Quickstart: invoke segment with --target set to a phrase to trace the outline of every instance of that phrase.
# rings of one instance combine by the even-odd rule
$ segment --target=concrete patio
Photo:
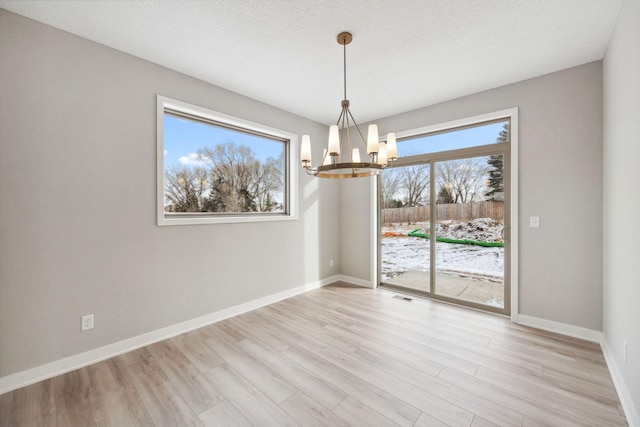
[[[461,277],[456,275],[441,273],[436,273],[436,294],[495,307],[503,307],[504,303],[504,284],[486,280],[479,280],[475,278]],[[426,271],[410,270],[390,279],[384,280],[384,283],[413,290],[425,292],[429,292],[430,288],[430,273]]]

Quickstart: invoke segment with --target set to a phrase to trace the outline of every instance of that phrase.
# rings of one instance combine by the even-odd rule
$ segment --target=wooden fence
[[[493,218],[499,220],[504,220],[504,202],[484,201],[486,202],[459,203],[449,204],[437,204],[437,216],[438,221],[446,220],[467,221],[477,218]],[[416,207],[409,207],[382,209],[382,224],[399,223],[411,223],[429,221],[430,215],[430,206],[418,206]]]

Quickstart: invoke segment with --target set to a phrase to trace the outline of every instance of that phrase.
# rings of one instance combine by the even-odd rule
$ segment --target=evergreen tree
[[[448,204],[455,203],[454,197],[453,197],[450,186],[446,185],[443,185],[440,189],[438,193],[436,203],[441,204]]]
[[[493,168],[489,171],[488,190],[485,194],[487,200],[496,201],[502,201],[504,193],[504,155],[491,155],[486,162]],[[509,131],[508,124],[505,124],[496,141],[498,143],[509,142]]]
[[[386,204],[385,208],[399,208],[403,207],[403,204],[401,200],[397,199],[391,199],[386,202]]]
[[[504,164],[503,155],[490,155],[487,162],[493,169],[489,171],[489,177],[488,184],[489,190],[485,194],[487,200],[496,201],[502,201],[504,192],[503,175]]]
[[[252,195],[246,187],[242,187],[240,190],[241,210],[243,212],[257,212],[257,205]]]
[[[203,212],[226,212],[226,193],[224,190],[225,184],[224,179],[219,177],[215,177],[211,182],[209,197],[204,201],[203,206]]]

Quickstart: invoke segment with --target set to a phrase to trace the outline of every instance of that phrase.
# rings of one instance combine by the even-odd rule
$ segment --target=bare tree
[[[427,203],[429,200],[430,172],[428,163],[419,165],[403,167],[400,169],[401,185],[405,198],[405,205],[411,207],[418,205],[420,203]]]
[[[277,159],[270,158],[263,162],[255,158],[250,147],[228,143],[216,145],[214,149],[203,148],[198,151],[199,160],[206,164],[209,169],[210,181],[210,189],[209,196],[205,204],[208,211],[227,212],[271,211],[278,205],[274,200],[274,196],[281,194],[284,186],[282,169],[284,165],[282,156]]]
[[[166,210],[174,212],[198,212],[202,209],[201,199],[207,188],[207,171],[201,167],[171,166],[165,172],[164,188]]]
[[[277,158],[269,158],[264,163],[260,163],[256,168],[253,182],[249,189],[250,194],[254,199],[257,206],[257,210],[262,212],[274,210],[277,204],[274,200],[274,195],[281,194],[284,187],[284,176],[283,172],[284,164],[284,159],[282,154]]]
[[[473,158],[453,160],[438,163],[437,177],[439,188],[446,187],[450,190],[455,203],[466,203],[482,199],[487,179],[486,177],[489,170],[486,158]]]
[[[396,197],[400,189],[402,183],[402,179],[400,169],[389,168],[383,172],[380,177],[380,183],[381,205],[383,209],[395,207]]]

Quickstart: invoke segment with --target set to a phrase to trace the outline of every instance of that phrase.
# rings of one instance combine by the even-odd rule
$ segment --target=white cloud
[[[189,166],[202,166],[206,164],[206,160],[205,162],[197,153],[189,153],[189,154],[185,156],[181,156],[178,160],[181,164]]]
[[[164,150],[164,156],[165,156],[170,152],[168,150]]]

